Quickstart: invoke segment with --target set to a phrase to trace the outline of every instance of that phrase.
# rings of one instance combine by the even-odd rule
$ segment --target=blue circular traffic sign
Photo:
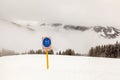
[[[43,43],[42,43],[44,47],[50,47],[51,45],[51,39],[47,37],[43,39]]]

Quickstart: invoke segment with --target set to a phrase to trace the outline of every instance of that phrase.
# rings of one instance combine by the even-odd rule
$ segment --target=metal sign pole
[[[48,54],[48,50],[46,48],[46,59],[47,69],[49,69],[49,63]]]

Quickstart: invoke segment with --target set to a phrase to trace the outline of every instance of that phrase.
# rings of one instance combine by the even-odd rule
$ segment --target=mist
[[[31,20],[44,21],[50,23],[58,22],[66,24],[87,25],[87,26],[96,25],[113,26],[118,26],[119,28],[120,22],[120,1],[118,0],[82,0],[0,0],[0,17],[3,18],[13,18],[18,19]]]
[[[88,27],[97,25],[102,26],[110,26],[117,27],[119,30],[120,26],[120,1],[118,0],[72,0],[0,0],[0,18],[3,19],[13,19],[17,21],[32,21],[44,22],[49,24],[50,23],[63,23],[64,25],[68,24],[88,26]],[[23,26],[23,28],[19,28],[16,26],[10,23],[7,23],[0,21],[0,49],[4,48],[17,51],[18,52],[23,52],[31,49],[35,49],[36,50],[40,48],[41,43],[40,38],[43,36],[48,36],[50,33],[50,36],[55,36],[55,39],[53,39],[53,42],[57,42],[53,44],[53,49],[57,51],[56,47],[56,45],[61,46],[59,47],[57,47],[58,49],[63,50],[68,48],[72,48],[73,46],[74,45],[74,50],[77,50],[75,51],[80,52],[82,49],[85,54],[87,50],[91,47],[90,44],[90,42],[93,46],[94,41],[99,39],[100,38],[94,39],[92,38],[88,35],[87,35],[89,32],[85,34],[82,36],[82,33],[76,33],[77,37],[74,37],[77,39],[80,34],[81,34],[82,37],[83,39],[80,38],[79,41],[84,42],[86,43],[81,43],[82,45],[80,50],[77,48],[79,47],[78,43],[72,45],[70,44],[75,41],[74,40],[70,42],[68,41],[72,39],[74,35],[73,35],[68,32],[67,36],[70,35],[72,35],[70,38],[63,37],[66,33],[62,34],[63,32],[62,31],[59,33],[54,31],[54,30],[55,29],[49,29],[47,26],[45,30],[38,27],[39,30],[38,33],[31,32],[27,31]],[[116,42],[113,40],[109,40],[104,42],[104,43],[108,43],[107,42],[111,43],[111,41]],[[65,44],[64,45],[66,47],[61,47],[63,44],[63,43],[67,43]],[[87,37],[90,38],[85,41],[85,40]],[[101,39],[99,42],[95,42],[97,43],[101,43]],[[91,42],[87,41],[89,40],[93,40]],[[49,30],[53,30],[53,31],[50,31],[49,33]],[[86,46],[88,46],[87,48],[86,50]],[[35,26],[31,26],[34,27],[35,29]],[[94,35],[93,33],[91,36]],[[59,42],[57,41],[62,40]],[[85,37],[86,34],[86,38]],[[84,44],[84,48],[83,46]]]

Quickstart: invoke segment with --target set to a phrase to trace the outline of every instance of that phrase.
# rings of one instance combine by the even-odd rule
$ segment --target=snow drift
[[[119,59],[101,58],[92,58],[88,57],[66,56],[49,56],[50,67],[48,71],[46,68],[46,59],[45,55],[26,55],[22,56],[17,56],[1,57],[0,60],[0,79],[3,80],[120,80],[119,73],[120,75],[120,68],[119,70],[120,65],[120,61]]]

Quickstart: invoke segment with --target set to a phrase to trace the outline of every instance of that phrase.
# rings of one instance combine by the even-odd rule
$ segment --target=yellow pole
[[[46,61],[47,69],[49,69],[49,65],[48,54],[48,50],[46,48]]]

